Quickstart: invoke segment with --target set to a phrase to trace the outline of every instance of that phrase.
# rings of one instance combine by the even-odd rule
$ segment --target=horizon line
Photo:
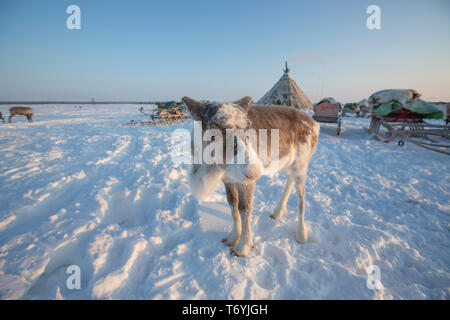
[[[0,101],[0,105],[19,104],[74,104],[156,104],[165,103],[169,101],[178,101],[176,100],[153,101],[60,101],[55,100],[51,101]]]

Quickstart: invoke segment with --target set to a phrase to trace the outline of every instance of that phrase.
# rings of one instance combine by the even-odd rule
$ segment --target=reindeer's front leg
[[[286,205],[293,186],[294,184],[294,179],[289,176],[287,182],[286,186],[285,188],[281,199],[274,211],[274,213],[270,215],[270,219],[271,218],[275,220],[280,220],[285,212],[286,210]]]
[[[239,201],[238,205],[239,211],[241,217],[242,225],[242,233],[239,242],[237,246],[231,249],[231,254],[243,257],[248,256],[253,245],[252,239],[251,228],[251,218],[253,199],[255,185],[255,181],[247,184],[237,184],[237,188],[239,197]]]
[[[227,198],[231,211],[233,219],[233,225],[232,230],[228,236],[222,240],[226,245],[232,247],[236,246],[240,238],[241,234],[241,218],[239,213],[238,204],[238,191],[234,183],[230,183],[224,182]]]

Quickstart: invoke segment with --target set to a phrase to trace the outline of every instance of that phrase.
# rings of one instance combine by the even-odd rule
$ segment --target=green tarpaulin
[[[380,105],[375,111],[376,114],[383,116],[387,115],[394,111],[404,108],[413,112],[421,114],[426,119],[443,119],[443,111],[439,110],[436,106],[420,99],[414,99],[413,101],[407,102],[405,106],[397,102],[388,102]]]

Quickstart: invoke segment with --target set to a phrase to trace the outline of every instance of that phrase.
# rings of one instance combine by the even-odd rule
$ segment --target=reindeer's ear
[[[234,102],[234,104],[236,104],[240,106],[246,110],[252,105],[253,105],[253,102],[252,97],[248,96],[246,96]]]
[[[189,112],[194,120],[200,120],[200,115],[202,110],[206,103],[197,101],[189,97],[186,96],[182,98],[182,100],[186,105],[188,108]]]

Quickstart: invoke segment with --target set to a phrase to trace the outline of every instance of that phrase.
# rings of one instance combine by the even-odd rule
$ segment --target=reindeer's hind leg
[[[247,184],[237,184],[237,186],[239,197],[239,201],[238,206],[241,217],[242,225],[242,234],[240,238],[239,242],[237,246],[231,249],[231,254],[234,255],[243,257],[248,256],[253,245],[251,230],[251,217],[253,201],[254,190],[256,182],[252,182]]]
[[[299,243],[304,244],[307,240],[307,229],[304,221],[305,209],[305,187],[306,173],[306,169],[305,173],[295,178],[296,190],[298,198],[298,205],[299,209],[298,224],[296,232],[296,239]]]
[[[277,220],[281,219],[286,210],[286,205],[293,186],[294,184],[294,179],[290,177],[289,176],[281,199],[274,211],[270,216],[271,219]]]
[[[8,123],[11,123],[11,119],[16,115],[14,114],[10,114],[10,115],[8,119]]]
[[[241,234],[241,218],[239,213],[238,204],[238,193],[235,183],[228,183],[224,182],[226,191],[227,198],[231,211],[233,219],[233,225],[232,230],[228,236],[222,240],[226,245],[232,247],[236,246],[239,241]]]

